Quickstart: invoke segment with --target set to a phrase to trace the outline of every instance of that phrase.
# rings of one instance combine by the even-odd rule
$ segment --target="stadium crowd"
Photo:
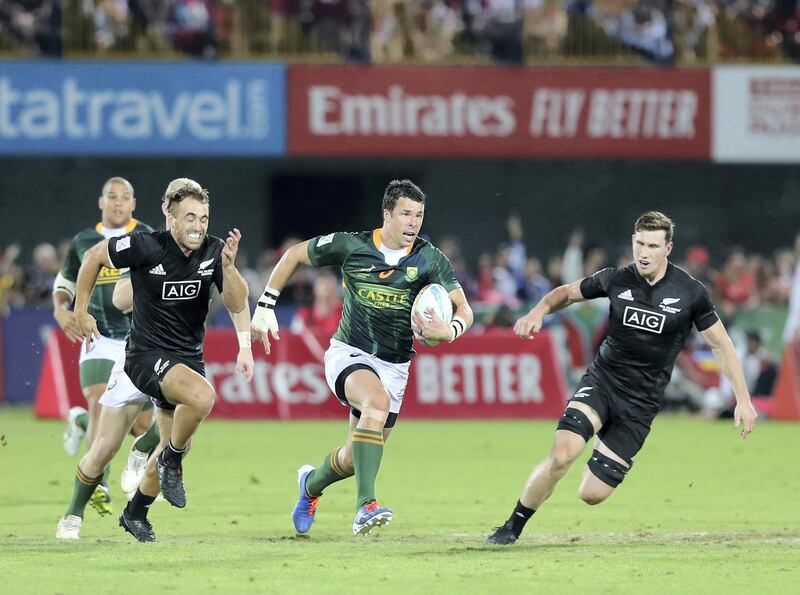
[[[498,0],[166,0],[6,0],[0,4],[0,52],[51,56],[132,55],[139,57],[183,54],[205,58],[302,58],[360,63],[435,63],[488,62],[516,64],[548,63],[590,58],[615,62],[621,60],[684,65],[732,61],[800,61],[800,9],[794,0]]]

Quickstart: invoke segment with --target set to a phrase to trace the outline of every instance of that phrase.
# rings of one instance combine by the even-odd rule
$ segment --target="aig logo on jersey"
[[[168,281],[163,284],[162,289],[162,299],[167,300],[186,300],[193,299],[198,296],[201,285],[201,280],[191,280],[189,281]]]
[[[623,324],[626,326],[654,333],[661,334],[666,317],[664,314],[652,312],[630,306],[626,306],[623,317]]]

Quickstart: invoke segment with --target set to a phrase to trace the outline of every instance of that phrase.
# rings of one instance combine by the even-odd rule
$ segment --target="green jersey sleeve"
[[[66,279],[73,282],[77,281],[77,278],[81,263],[77,248],[75,239],[73,237],[61,271],[61,275]]]
[[[438,249],[432,248],[430,257],[429,282],[442,285],[448,292],[461,288],[460,282],[456,279],[454,271],[448,258]]]
[[[345,259],[352,249],[352,234],[343,232],[336,232],[330,234],[318,236],[310,240],[308,244],[308,255],[312,265],[319,267],[336,265],[341,266]]]

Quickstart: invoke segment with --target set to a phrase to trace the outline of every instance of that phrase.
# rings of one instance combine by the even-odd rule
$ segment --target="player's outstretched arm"
[[[244,374],[248,381],[252,381],[254,370],[254,361],[251,346],[250,319],[249,309],[245,309],[237,313],[229,312],[235,328],[236,329],[239,349],[237,359],[236,372]]]
[[[232,313],[237,313],[247,310],[249,290],[246,281],[235,266],[235,259],[238,252],[238,246],[241,239],[241,233],[235,227],[230,233],[223,246],[222,255],[223,290],[222,295],[224,306]],[[247,314],[249,319],[249,309]]]
[[[545,316],[556,312],[574,303],[585,301],[580,289],[582,278],[571,283],[559,286],[547,293],[531,311],[516,322],[514,328],[515,335],[523,339],[530,340],[541,330]]]
[[[76,282],[76,293],[74,309],[75,319],[79,335],[86,340],[87,349],[92,337],[101,338],[95,319],[88,313],[89,300],[100,271],[102,267],[113,268],[108,255],[108,240],[102,240],[85,253]]]
[[[274,309],[281,291],[300,265],[310,266],[311,262],[308,253],[308,247],[309,241],[304,241],[289,248],[283,255],[273,270],[266,285],[263,295],[258,300],[251,322],[252,339],[261,342],[264,346],[266,353],[270,354],[271,348],[269,334],[275,340],[279,340],[279,328]]]
[[[734,346],[722,322],[718,320],[712,326],[700,333],[703,338],[712,350],[719,363],[722,372],[730,382],[736,398],[736,405],[734,415],[734,427],[738,429],[742,425],[741,435],[743,439],[753,430],[757,414],[751,403],[750,397],[743,371]]]
[[[53,306],[53,314],[55,319],[67,337],[72,342],[78,341],[82,338],[78,331],[74,313],[69,309],[75,296],[76,282],[66,279],[60,272],[54,281],[52,296]]]

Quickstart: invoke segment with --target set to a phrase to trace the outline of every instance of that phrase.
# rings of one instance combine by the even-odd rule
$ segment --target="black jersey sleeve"
[[[613,278],[617,272],[617,268],[609,267],[599,271],[588,277],[586,277],[581,281],[580,288],[582,296],[586,299],[592,299],[608,296],[608,288]]]
[[[700,282],[696,281],[695,292],[695,296],[693,302],[693,323],[700,332],[708,329],[719,320],[707,290]]]
[[[161,247],[157,240],[150,233],[140,232],[135,232],[130,234],[110,239],[108,243],[108,255],[113,268],[140,268],[152,264],[151,259],[161,252]]]

